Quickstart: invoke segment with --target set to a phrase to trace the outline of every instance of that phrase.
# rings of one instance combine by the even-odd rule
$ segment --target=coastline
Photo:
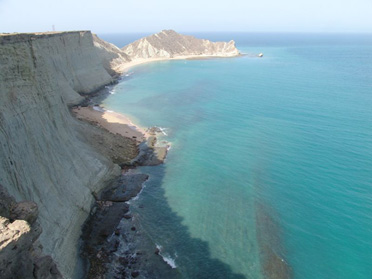
[[[271,218],[269,213],[264,210],[262,206],[258,206],[256,218],[257,228],[257,238],[260,248],[260,258],[261,270],[265,278],[273,278],[284,279],[291,278],[291,268],[284,259],[283,253],[280,248],[280,241],[278,238],[278,228],[272,229],[275,227],[274,222]],[[78,114],[81,113],[86,117],[90,115],[84,112],[89,111],[93,113],[96,117],[100,117],[107,120],[107,122],[118,123],[126,125],[128,129],[134,129],[138,132],[142,132],[142,139],[148,141],[151,136],[144,128],[140,128],[133,123],[130,118],[120,113],[104,110],[100,112],[100,106],[99,109],[87,108],[80,108]],[[136,243],[137,247],[141,246],[138,242],[135,231],[141,235],[141,227],[140,220],[136,220],[131,213],[129,204],[124,220],[118,223],[118,228],[114,234],[113,238],[117,238],[119,235],[118,229],[121,233],[125,233],[127,241],[126,245],[130,246]],[[143,251],[147,251],[143,254],[151,254],[151,259],[155,255],[160,259],[160,263],[164,264],[160,251],[156,244],[152,245],[148,241],[147,247],[155,246],[153,251],[141,249],[137,256],[138,250],[132,250],[131,257],[137,259],[132,264],[139,269],[133,274],[137,275],[137,271],[143,276],[146,272],[143,268],[141,261],[147,261],[149,255],[142,256]],[[125,70],[128,71],[131,67],[154,62],[175,60],[202,59],[225,58],[227,57],[212,57],[186,57],[170,59],[154,59],[139,61],[126,65]],[[109,263],[110,267],[116,266],[116,268],[120,268],[122,263],[129,263],[129,256],[126,260],[115,258]],[[109,127],[102,123],[98,122],[105,128],[112,132]],[[122,135],[132,138],[132,134],[126,133]],[[146,165],[141,163],[137,165],[134,163],[132,167]],[[177,278],[177,273],[167,278]],[[133,198],[140,194],[140,189]],[[163,270],[169,268],[169,266],[165,266]],[[111,246],[119,245],[110,243]],[[139,136],[135,139],[139,142]],[[127,175],[131,176],[130,171]],[[119,243],[117,239],[115,243]],[[272,234],[267,233],[272,231]],[[115,253],[118,253],[114,248]]]
[[[101,98],[107,94],[107,89],[100,89],[95,95],[88,97],[78,105],[70,108],[71,113],[76,119],[87,123],[101,130],[106,134],[131,141],[137,148],[137,156],[129,162],[120,162],[115,155],[107,153],[116,153],[118,146],[109,146],[110,151],[105,154],[121,167],[122,171],[121,175],[108,186],[97,193],[93,192],[95,202],[92,207],[90,215],[83,226],[81,239],[83,243],[80,249],[86,276],[90,278],[101,278],[102,274],[113,276],[120,274],[124,278],[163,278],[166,274],[166,278],[181,278],[178,270],[171,267],[161,254],[159,248],[141,232],[141,224],[131,215],[130,206],[130,200],[135,199],[141,193],[145,182],[149,179],[149,175],[135,172],[138,166],[154,166],[163,164],[171,145],[163,140],[161,145],[157,145],[157,136],[163,133],[162,129],[157,127],[150,127],[146,129],[133,123],[129,116],[100,107],[102,100],[92,100],[96,97]],[[133,67],[144,64],[163,61],[180,60],[198,60],[224,58],[233,58],[243,56],[240,54],[231,56],[213,55],[192,55],[169,58],[155,58],[141,59],[122,64],[114,69],[121,74],[115,78],[115,84]],[[94,147],[103,153],[101,148],[103,144],[99,141],[99,146],[91,142]],[[153,247],[153,251],[149,251],[149,247]]]
[[[113,137],[116,141],[116,145],[101,139],[96,139],[88,136],[87,139],[93,147],[110,158],[121,167],[122,173],[109,185],[98,193],[92,192],[95,199],[91,212],[82,229],[82,245],[80,249],[83,265],[84,273],[87,278],[101,278],[102,274],[109,276],[123,276],[119,278],[161,278],[164,271],[169,278],[178,278],[179,274],[165,262],[154,244],[141,231],[141,225],[131,214],[129,202],[140,194],[149,175],[136,172],[137,166],[154,166],[164,163],[170,144],[157,145],[157,136],[163,133],[159,127],[152,127],[145,129],[134,124],[128,116],[119,113],[107,110],[97,105],[92,106],[76,106],[71,108],[71,113],[77,120],[87,123],[89,127],[100,131],[111,140]],[[130,161],[124,159],[116,154],[122,152],[121,147],[128,148],[128,140],[136,148],[136,152]],[[149,251],[143,247],[153,247],[153,252]],[[106,90],[102,90],[98,94],[104,94]],[[105,150],[104,145],[110,150]]]
[[[211,59],[234,58],[242,56],[244,56],[243,54],[239,54],[237,55],[226,56],[222,55],[189,55],[173,57],[155,58],[149,58],[132,60],[132,61],[128,63],[124,63],[116,67],[115,70],[123,74],[127,73],[132,67],[140,65],[145,64],[156,62],[166,61],[183,60],[204,60]]]
[[[83,107],[79,106],[71,109],[76,118],[80,120],[84,120],[93,124],[94,125],[101,127],[114,134],[120,134],[121,136],[133,139],[139,143],[149,138],[149,133],[132,122],[131,119],[124,115],[116,112],[105,110],[98,106],[93,106]]]

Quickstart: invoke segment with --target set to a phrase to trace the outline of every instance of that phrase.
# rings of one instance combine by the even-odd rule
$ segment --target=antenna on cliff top
[[[54,33],[55,31],[55,25],[52,25],[52,29]]]

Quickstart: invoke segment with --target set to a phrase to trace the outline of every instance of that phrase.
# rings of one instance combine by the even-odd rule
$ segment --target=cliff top
[[[61,36],[67,34],[76,34],[78,33],[83,35],[86,33],[91,33],[91,31],[83,30],[81,31],[52,31],[44,32],[22,33],[0,33],[0,44],[22,42],[36,39],[53,37],[57,36]]]

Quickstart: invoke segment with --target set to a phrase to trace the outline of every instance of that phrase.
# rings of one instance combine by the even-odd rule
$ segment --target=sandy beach
[[[186,56],[181,56],[169,58],[152,58],[140,59],[136,59],[128,63],[126,63],[122,64],[115,68],[116,71],[122,73],[122,74],[127,72],[133,67],[138,65],[162,61],[181,60],[201,60],[205,59],[224,58],[231,58],[241,56],[239,55],[232,56],[214,55],[184,55]]]
[[[71,110],[76,116],[79,120],[85,120],[94,123],[94,124],[103,128],[114,134],[118,134],[123,136],[129,138],[133,139],[140,143],[145,140],[150,136],[145,130],[133,124],[129,118],[124,115],[115,112],[109,111],[104,111],[97,107],[78,107]]]

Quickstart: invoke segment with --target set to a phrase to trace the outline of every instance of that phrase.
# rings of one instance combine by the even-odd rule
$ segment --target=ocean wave
[[[168,136],[168,133],[167,135],[166,130],[168,130],[168,128],[158,127],[161,132],[164,136]]]
[[[135,72],[127,72],[125,75],[125,77],[129,77]]]
[[[174,269],[177,268],[176,262],[175,261],[177,257],[177,253],[176,253],[174,258],[173,258],[167,253],[162,253],[162,246],[157,244],[156,243],[156,247],[159,251],[159,255],[162,257],[163,261],[167,263],[170,267]]]
[[[154,126],[149,128],[148,127],[147,131],[154,134],[158,134],[159,133],[165,135],[163,136],[168,136],[167,132],[165,131],[169,130],[169,128],[165,128],[157,126]]]
[[[142,187],[139,193],[134,197],[128,201],[128,204],[132,203],[131,202],[131,201],[135,201],[139,199],[139,197],[143,191],[146,186],[146,183],[143,183]]]
[[[93,110],[95,110],[101,112],[105,112],[104,108],[103,108],[99,106],[94,105],[96,106],[93,106]]]

